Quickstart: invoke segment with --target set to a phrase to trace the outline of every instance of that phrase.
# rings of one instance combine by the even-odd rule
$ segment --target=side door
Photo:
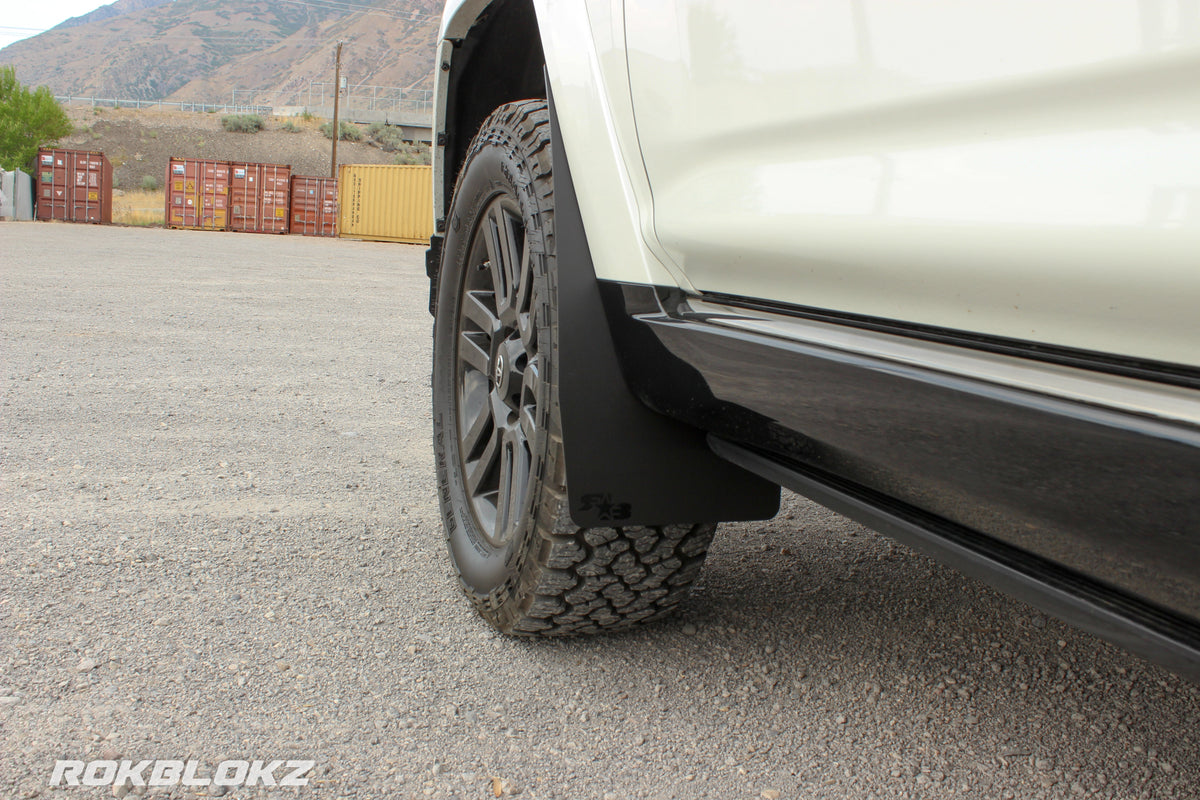
[[[643,231],[701,293],[766,300],[805,309],[1164,362],[1200,366],[1200,268],[1200,0],[791,0],[624,0],[625,42],[637,135],[653,198]]]

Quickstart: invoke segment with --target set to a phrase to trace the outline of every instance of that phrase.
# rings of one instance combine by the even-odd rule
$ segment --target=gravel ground
[[[457,592],[442,545],[432,474],[428,390],[430,328],[421,248],[374,243],[55,224],[0,224],[2,456],[0,583],[0,797],[112,797],[112,790],[47,787],[55,759],[301,759],[316,760],[311,786],[269,795],[329,798],[931,798],[1195,798],[1200,792],[1200,693],[1197,686],[1062,624],[793,495],[775,521],[723,526],[695,595],[672,620],[628,634],[586,640],[539,642],[504,639],[483,626]],[[149,795],[195,798],[198,788]]]

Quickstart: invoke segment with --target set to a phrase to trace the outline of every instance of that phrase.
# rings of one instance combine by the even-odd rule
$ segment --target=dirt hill
[[[169,99],[200,102],[229,102],[231,88],[254,89],[289,93],[304,90],[314,81],[333,81],[333,48],[338,41],[344,41],[342,72],[349,83],[424,89],[432,88],[435,38],[443,0],[358,0],[354,3],[320,3],[297,0],[122,0],[0,50],[0,64],[13,64],[22,83],[49,86],[54,93],[124,99]]]
[[[268,119],[264,130],[254,134],[225,132],[218,114],[100,109],[74,107],[67,109],[78,131],[60,142],[58,146],[103,151],[114,164],[114,180],[118,189],[142,188],[147,177],[162,185],[168,160],[171,156],[286,164],[290,164],[298,175],[329,175],[331,142],[316,129],[320,121]],[[370,144],[341,141],[338,148],[339,163],[394,164],[397,155]],[[287,132],[285,124],[297,128],[297,132]]]

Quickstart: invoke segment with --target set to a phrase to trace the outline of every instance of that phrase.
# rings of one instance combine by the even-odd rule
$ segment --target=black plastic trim
[[[895,501],[879,493],[823,473],[710,436],[709,442],[714,452],[748,470],[787,487],[831,509],[902,542],[1084,630],[1155,661],[1191,679],[1200,682],[1200,625],[1165,609],[1130,596],[1086,576]]]
[[[557,259],[558,377],[570,514],[579,526],[645,525],[773,518],[779,507],[780,488],[714,455],[706,444],[705,432],[649,410],[627,387],[606,317],[552,97],[550,103],[555,199],[555,231]]]
[[[1200,368],[1183,365],[1060,346],[1032,341],[1008,338],[914,323],[718,293],[703,293],[703,299],[715,303],[841,325],[1035,360],[1128,377],[1191,388],[1200,388]]]

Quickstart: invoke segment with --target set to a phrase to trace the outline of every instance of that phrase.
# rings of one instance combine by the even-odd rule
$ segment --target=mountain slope
[[[442,0],[358,0],[341,3],[305,0],[120,0],[88,14],[74,18],[51,30],[0,50],[0,63],[14,65],[22,83],[49,86],[54,93],[125,99],[168,99],[203,102],[227,102],[233,89],[259,89],[283,92],[307,89],[310,81],[332,81],[334,45],[343,40],[343,74],[352,85],[364,83],[411,88],[432,88],[434,46]]]
[[[100,7],[88,13],[68,19],[56,26],[55,31],[92,22],[97,22],[116,17],[135,11],[165,4],[173,0],[117,0],[117,1]]]

